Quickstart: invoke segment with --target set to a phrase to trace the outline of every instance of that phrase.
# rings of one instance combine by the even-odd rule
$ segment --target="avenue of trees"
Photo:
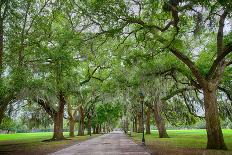
[[[171,125],[177,127],[196,124],[198,122],[205,122],[205,128],[207,132],[207,149],[227,149],[222,132],[222,122],[232,123],[232,8],[231,1],[215,0],[211,1],[203,0],[77,0],[1,0],[0,7],[0,130],[15,130],[16,126],[15,120],[20,121],[20,126],[26,126],[30,129],[53,126],[53,136],[51,140],[58,140],[65,139],[63,134],[64,126],[69,126],[70,137],[74,137],[77,129],[79,136],[93,133],[109,132],[116,127],[120,126],[127,132],[132,128],[134,132],[142,132],[142,122],[144,121],[146,134],[150,134],[153,125],[157,128],[160,138],[168,138],[167,125]],[[144,119],[142,121],[141,105],[142,101],[144,105]]]

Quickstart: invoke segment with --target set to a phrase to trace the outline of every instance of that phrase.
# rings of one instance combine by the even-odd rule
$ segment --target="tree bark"
[[[140,113],[138,115],[138,128],[137,132],[140,133],[142,133],[142,117]]]
[[[146,134],[151,134],[150,127],[150,109],[148,109],[146,113]]]
[[[51,139],[56,140],[60,140],[65,139],[63,135],[63,125],[64,109],[65,101],[63,93],[60,93],[59,96],[59,107],[57,112],[55,112],[54,117],[54,127],[53,138]]]
[[[217,104],[216,87],[214,87],[209,81],[208,89],[203,89],[204,98],[205,112],[206,125],[207,135],[207,149],[227,149],[226,145],[225,144],[220,123],[218,108]]]
[[[0,105],[0,125],[5,115],[5,110],[6,112],[7,106],[9,104],[1,103],[3,105]]]
[[[84,110],[82,106],[79,107],[79,112],[80,116],[79,125],[78,136],[84,136]]]
[[[102,126],[103,125],[99,124],[99,133],[102,133]]]
[[[96,134],[96,126],[93,126],[93,134]]]
[[[97,134],[101,133],[99,131],[99,124],[97,124],[96,127],[96,134]]]
[[[92,116],[88,115],[88,135],[91,135],[91,123],[92,125],[91,117]]]
[[[100,131],[99,128],[99,124],[97,124],[96,131],[97,134],[101,133],[98,131]]]
[[[132,120],[132,131],[135,132],[135,122],[136,121]]]
[[[3,49],[3,19],[4,18],[0,17],[0,79],[1,79],[3,71],[3,54],[4,56]]]
[[[161,104],[160,102],[162,101],[157,101],[159,102],[153,102],[154,107],[153,111],[154,109],[154,116],[156,125],[159,133],[159,137],[162,138],[167,138],[169,137],[166,130],[165,124],[161,111],[162,107],[161,109]]]
[[[104,123],[103,128],[103,133],[107,132],[106,131],[106,125]]]
[[[75,137],[75,133],[74,135],[75,129],[75,120],[70,118],[69,121],[69,137]]]
[[[138,129],[137,116],[136,118],[135,116],[134,123],[134,132],[137,132],[138,130]]]

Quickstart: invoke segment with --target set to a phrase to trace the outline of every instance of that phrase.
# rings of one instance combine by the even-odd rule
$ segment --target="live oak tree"
[[[38,19],[40,21],[32,27],[37,29],[36,35],[32,36],[33,43],[34,43],[31,49],[30,57],[29,61],[30,65],[34,66],[33,71],[34,77],[33,81],[40,81],[43,87],[39,88],[39,92],[45,92],[45,97],[38,95],[33,96],[32,100],[37,103],[41,105],[48,114],[52,117],[54,124],[54,129],[53,136],[52,140],[57,140],[64,139],[63,132],[63,125],[64,109],[67,102],[66,99],[67,94],[74,89],[73,87],[75,74],[75,67],[78,63],[75,58],[75,54],[73,48],[78,44],[78,40],[79,36],[74,33],[70,27],[70,23],[64,13],[60,12],[58,8],[53,8],[52,14],[48,14]],[[56,98],[54,101],[47,99],[46,93],[53,93],[50,95]],[[70,76],[74,78],[66,78]],[[64,24],[63,27],[59,25]],[[47,20],[51,20],[48,23]]]
[[[27,50],[30,45],[30,40],[28,40],[29,36],[33,34],[33,32],[31,28],[34,23],[36,18],[42,13],[45,7],[48,3],[48,1],[44,1],[43,3],[39,3],[36,7],[34,1],[22,1],[20,2],[12,0],[12,1],[3,0],[0,4],[1,11],[0,20],[0,29],[1,34],[0,48],[0,64],[1,83],[0,81],[1,92],[0,103],[1,101],[0,110],[0,123],[5,110],[9,103],[15,100],[20,100],[20,96],[19,94],[26,85],[26,79],[29,72],[28,65],[25,61],[26,57]]]

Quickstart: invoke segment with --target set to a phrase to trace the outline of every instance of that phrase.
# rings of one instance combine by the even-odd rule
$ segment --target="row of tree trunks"
[[[162,115],[162,102],[161,100],[157,102],[153,102],[153,112],[154,116],[155,124],[157,127],[159,133],[159,137],[162,138],[167,138],[169,137],[166,130],[165,123],[164,119]],[[134,117],[133,126],[133,132],[136,132],[141,133],[142,131],[142,117],[141,113],[137,113],[137,115],[138,116]],[[151,119],[151,115],[150,106],[146,111],[146,123],[145,121],[146,129],[146,134],[151,134],[150,123]]]
[[[102,133],[111,132],[112,130],[110,127],[105,124],[104,123],[103,128],[101,124],[97,124],[97,125],[92,126],[93,130],[93,134],[98,134]]]
[[[101,125],[102,124],[97,124],[95,129],[95,133],[98,134],[100,134],[102,130]]]

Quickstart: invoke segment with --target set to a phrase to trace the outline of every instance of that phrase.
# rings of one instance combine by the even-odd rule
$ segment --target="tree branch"
[[[50,104],[46,101],[42,99],[34,99],[32,100],[42,106],[43,109],[52,117],[54,117],[55,112],[56,113],[55,109],[48,105]]]
[[[209,71],[208,72],[207,77],[206,75],[206,79],[210,79],[213,75],[215,73],[216,69],[221,61],[232,51],[232,42],[231,42],[225,46],[223,52],[220,54],[218,56],[214,61]]]
[[[196,117],[201,118],[205,118],[205,117],[197,115],[196,113],[191,110],[191,108],[187,102],[187,99],[184,93],[182,91],[182,95],[184,99],[184,102],[190,114]]]
[[[93,79],[93,76],[98,69],[99,68],[102,66],[97,66],[93,71],[91,74],[89,74],[87,79],[81,82],[80,83],[81,86],[86,83],[90,81],[91,79],[92,77]]]
[[[195,76],[201,87],[203,87],[205,82],[204,83],[204,79],[200,73],[198,69],[192,61],[185,55],[179,51],[175,48],[173,47],[171,47],[169,48],[172,53],[185,64],[186,64],[194,76]]]
[[[228,13],[227,11],[224,11],[222,15],[220,16],[219,25],[217,36],[217,52],[219,56],[223,51],[223,32],[225,19]]]
[[[162,100],[164,100],[165,101],[170,99],[176,95],[180,93],[184,93],[182,92],[193,90],[197,88],[193,87],[184,87],[186,88],[179,89],[175,91],[171,92],[166,96],[161,99]]]

